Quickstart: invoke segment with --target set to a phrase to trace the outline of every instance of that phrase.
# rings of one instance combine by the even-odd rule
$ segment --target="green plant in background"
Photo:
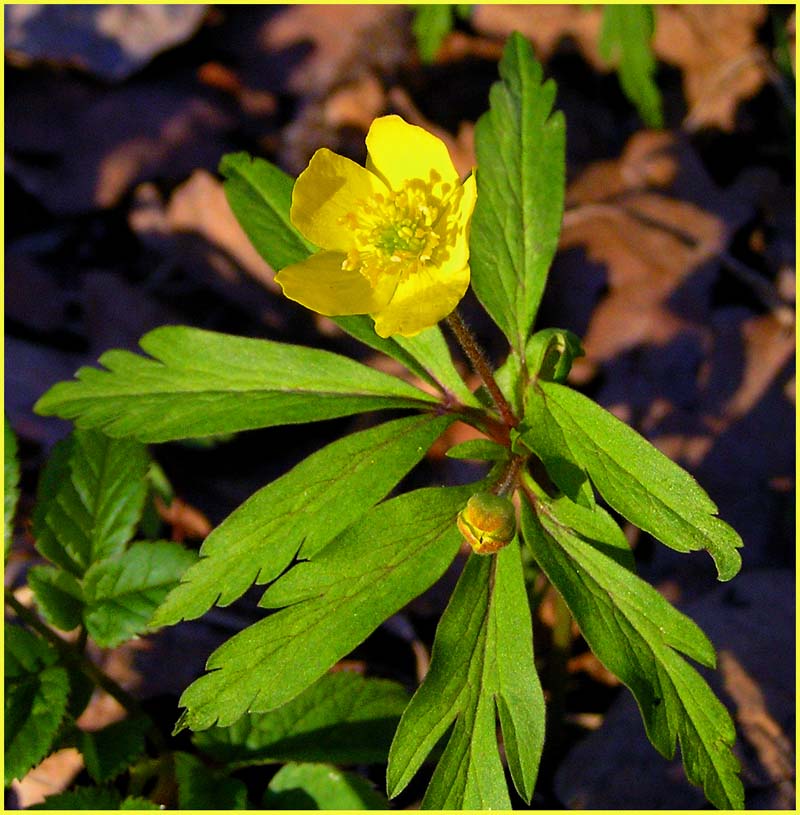
[[[651,44],[654,28],[654,15],[651,5],[633,4],[626,5],[612,4],[603,6],[603,18],[599,46],[602,57],[611,64],[615,64],[621,86],[626,96],[636,107],[644,123],[650,128],[661,128],[663,124],[661,95],[654,78],[657,67]]]
[[[447,35],[452,31],[455,24],[456,17],[465,20],[469,19],[472,9],[472,4],[421,4],[413,6],[414,17],[412,28],[422,63],[429,63],[433,62],[439,49]]]
[[[712,668],[714,649],[701,630],[638,577],[626,537],[601,502],[678,552],[709,551],[722,581],[734,577],[740,566],[738,534],[716,516],[716,506],[691,477],[625,424],[564,383],[581,343],[566,330],[532,330],[559,235],[563,209],[565,125],[526,39],[513,34],[506,47],[488,110],[476,124],[477,199],[469,233],[463,207],[470,181],[455,183],[432,137],[397,120],[392,152],[369,136],[367,170],[327,152],[312,208],[304,191],[292,198],[294,181],[268,162],[240,154],[225,157],[221,166],[230,205],[256,248],[276,269],[321,269],[318,292],[306,276],[298,299],[330,315],[346,332],[398,361],[428,385],[425,389],[322,350],[176,327],[156,329],[140,341],[148,357],[115,350],[100,357],[105,370],[83,368],[74,382],[56,384],[37,404],[38,412],[76,420],[78,437],[109,445],[155,443],[401,407],[410,413],[331,443],[252,496],[217,527],[147,625],[168,626],[233,602],[254,584],[267,586],[259,604],[272,612],[227,641],[208,658],[207,673],[185,689],[176,730],[192,729],[195,743],[230,766],[278,760],[358,761],[334,748],[288,756],[282,746],[335,679],[327,672],[389,617],[437,581],[454,560],[464,535],[474,547],[437,629],[429,673],[408,704],[399,691],[373,687],[392,726],[403,709],[389,752],[387,794],[398,795],[432,754],[437,762],[423,802],[425,808],[510,808],[510,800],[497,739],[499,718],[504,754],[516,791],[528,803],[533,795],[545,733],[545,705],[534,662],[531,616],[520,548],[523,544],[562,598],[596,656],[630,688],[637,700],[649,739],[666,758],[679,746],[687,775],[719,809],[743,805],[731,718],[687,658]],[[462,275],[468,234],[468,278],[477,297],[510,343],[506,363],[494,372],[457,311],[445,319],[485,386],[473,394],[461,379],[437,321]],[[487,476],[471,485],[428,487],[386,497],[456,419],[471,424],[487,437],[450,451],[450,455],[488,461]],[[112,561],[131,536],[119,534],[109,544],[65,543],[62,561],[42,550],[76,581],[88,579],[68,567],[93,568],[85,552],[98,547]],[[308,797],[320,788],[313,771],[286,766],[264,801],[268,806],[294,787],[293,774],[306,773]],[[349,680],[332,727],[346,729],[364,689]],[[314,206],[324,215],[324,246],[312,245]],[[177,761],[179,773],[192,773],[196,757]],[[399,318],[390,332],[385,309]],[[353,749],[371,749],[368,734]],[[343,233],[330,231],[337,218]]]

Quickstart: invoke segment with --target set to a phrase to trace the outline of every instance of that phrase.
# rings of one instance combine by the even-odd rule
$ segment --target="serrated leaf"
[[[254,583],[268,583],[282,573],[302,546],[301,556],[309,558],[387,494],[422,457],[433,442],[453,420],[449,418],[423,415],[400,419],[345,437],[316,452],[285,475],[258,491],[211,533],[202,546],[200,560],[186,572],[182,581],[157,611],[153,624],[159,626],[199,617],[213,605],[228,605],[239,597]]]
[[[175,767],[175,774],[178,786],[178,801],[181,809],[225,810],[234,809],[247,809],[247,788],[242,781],[229,777],[224,771],[213,770],[193,755],[177,751],[174,755]]]
[[[385,502],[367,512],[358,523],[345,530],[310,561],[298,563],[267,589],[260,605],[270,608],[288,606],[235,635],[210,656],[206,668],[210,672],[194,682],[184,693],[179,703],[187,709],[178,726],[201,730],[215,724],[230,725],[246,712],[263,712],[279,707],[294,698],[361,642],[384,620],[425,590],[441,576],[457,552],[461,539],[454,520],[475,486],[461,488],[424,488]]]
[[[99,782],[109,781],[117,776],[145,751],[145,734],[153,724],[145,717],[138,716],[127,718],[112,724],[98,731],[80,731],[77,742],[77,746],[83,756],[86,769],[94,781]]]
[[[471,227],[470,260],[472,285],[480,301],[523,359],[526,340],[535,318],[558,241],[563,211],[565,174],[565,123],[561,112],[552,112],[556,89],[552,81],[542,82],[542,68],[535,59],[529,42],[517,32],[508,39],[499,68],[501,80],[490,91],[490,110],[482,115],[475,127],[478,196]]]
[[[388,810],[388,803],[384,796],[380,795],[366,779],[354,773],[345,772],[330,764],[308,764],[290,763],[280,769],[271,780],[264,796],[263,805],[266,810]]]
[[[64,631],[70,631],[81,624],[83,605],[83,593],[81,585],[73,575],[60,568],[45,566],[35,566],[27,572],[27,582],[33,593],[40,613],[48,623]]]
[[[561,434],[559,444],[566,458],[584,470],[608,504],[628,520],[669,547],[682,552],[706,549],[715,561],[720,580],[730,580],[738,571],[742,563],[737,548],[742,546],[741,538],[731,527],[716,516],[717,507],[692,476],[659,451],[631,428],[582,394],[553,382],[539,382],[529,393],[526,423],[536,434],[536,428],[550,428]]]
[[[541,568],[565,600],[594,654],[634,693],[650,740],[665,758],[673,757],[677,739],[688,780],[703,787],[707,798],[720,809],[740,809],[743,805],[743,790],[737,774],[739,765],[731,750],[736,731],[728,713],[699,674],[680,655],[679,651],[709,667],[716,661],[713,647],[700,629],[688,618],[676,610],[653,588],[553,519],[544,499],[538,499],[535,512],[523,501],[522,532]]]
[[[18,485],[19,481],[19,464],[17,456],[17,441],[7,417],[4,417],[4,557],[7,558],[12,544],[13,536],[14,519],[19,493]]]
[[[136,441],[112,439],[95,430],[76,431],[55,447],[41,477],[33,519],[33,528],[38,550],[49,559],[79,577],[92,563],[120,552],[131,537],[142,513],[147,491],[145,476],[149,463],[146,449]]]
[[[455,720],[453,730],[423,800],[423,809],[511,809],[496,740],[495,703],[499,712],[506,750],[516,788],[528,802],[532,797],[544,736],[544,702],[533,658],[530,614],[524,584],[519,547],[514,543],[492,558],[471,555],[437,629],[429,672],[403,715],[391,748],[387,782],[390,798],[398,794],[409,782],[433,747]]]
[[[294,179],[264,159],[254,158],[245,153],[224,155],[219,170],[225,178],[224,189],[231,209],[258,253],[275,271],[303,260],[317,250],[293,226],[290,219],[291,198]],[[441,356],[442,334],[436,325],[416,337],[401,341],[393,338],[383,339],[375,333],[372,319],[366,315],[331,318],[342,329],[369,346],[399,361],[411,371],[430,383],[451,391],[470,404],[469,397],[464,395],[465,388],[453,366],[451,358]]]
[[[401,380],[331,352],[263,340],[239,337],[174,325],[153,330],[141,338],[140,345],[152,358],[147,358],[125,351],[108,351],[98,360],[107,370],[80,368],[76,381],[56,384],[35,405],[36,412],[75,420],[77,427],[99,427],[112,436],[134,436],[142,441],[157,442],[279,425],[316,421],[375,409],[404,407],[426,408],[436,399]]]
[[[382,679],[366,678],[353,673],[342,672],[325,675],[294,699],[281,707],[268,713],[246,714],[228,728],[216,727],[196,734],[193,738],[195,745],[216,760],[229,766],[242,766],[280,761],[326,761],[343,764],[377,763],[386,761],[392,737],[398,721],[409,699],[405,689],[397,683]]]
[[[106,810],[120,809],[120,794],[114,789],[110,787],[79,787],[72,790],[55,795],[47,796],[43,802],[28,808],[35,810],[89,810],[98,812]]]
[[[644,123],[650,128],[661,128],[663,124],[660,91],[655,81],[656,63],[651,43],[654,29],[654,17],[652,7],[647,4],[636,4],[620,5],[604,5],[602,26],[599,43],[599,49],[603,59],[616,65],[621,85],[626,96],[636,107]]]
[[[449,4],[421,4],[414,6],[415,14],[412,29],[416,42],[420,57],[423,63],[429,63],[433,62],[440,47],[446,36],[453,28],[454,7]]]
[[[20,779],[49,753],[66,711],[69,692],[68,671],[56,663],[57,655],[44,641],[19,626],[4,624],[4,655],[5,682],[4,702],[5,716],[4,739],[4,782],[6,786],[14,779]]]
[[[113,647],[137,635],[150,630],[149,622],[156,608],[176,585],[183,574],[197,559],[196,554],[173,542],[136,542],[125,552],[97,563],[87,571],[83,583],[85,601],[84,622],[90,636],[102,647]]]

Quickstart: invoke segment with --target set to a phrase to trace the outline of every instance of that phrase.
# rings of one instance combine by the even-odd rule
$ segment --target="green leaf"
[[[342,771],[330,764],[301,764],[291,763],[281,768],[271,780],[264,796],[263,805],[265,809],[278,810],[388,810],[388,803],[384,796],[380,795],[366,779],[354,773]]]
[[[677,738],[688,780],[702,786],[708,799],[720,809],[742,809],[743,789],[737,774],[739,765],[731,750],[736,731],[728,713],[699,674],[680,655],[679,651],[707,666],[715,665],[714,648],[700,629],[687,617],[676,610],[653,588],[555,520],[544,499],[536,499],[535,512],[523,501],[522,532],[541,568],[565,600],[588,644],[603,664],[631,689],[638,703],[649,739],[664,757],[673,758]]]
[[[157,611],[153,624],[159,626],[199,617],[213,605],[228,605],[242,595],[254,582],[262,584],[272,581],[285,570],[302,545],[301,556],[309,558],[387,494],[424,455],[427,449],[452,421],[450,417],[423,415],[400,419],[350,435],[329,445],[311,456],[280,478],[258,491],[211,533],[202,546],[200,560],[186,572],[182,581]]]
[[[160,810],[161,806],[145,798],[134,796],[130,796],[123,800],[119,807],[120,810]]]
[[[471,227],[470,260],[473,287],[479,299],[521,357],[543,293],[549,268],[557,246],[563,211],[565,175],[565,123],[561,112],[551,112],[557,89],[552,81],[542,82],[542,68],[535,59],[529,41],[515,32],[507,42],[499,68],[502,81],[493,86],[490,93],[490,110],[481,116],[475,127],[478,197]]]
[[[453,730],[423,800],[423,809],[511,809],[496,740],[495,703],[499,713],[512,778],[522,798],[531,801],[544,739],[544,701],[533,659],[531,618],[523,578],[519,546],[511,544],[494,557],[471,555],[437,629],[429,673],[403,715],[391,749],[387,780],[390,798],[402,791],[455,719]]]
[[[412,29],[420,56],[423,63],[429,63],[433,62],[439,49],[448,33],[453,29],[453,6],[448,4],[422,4],[414,6],[415,14]]]
[[[47,756],[51,749],[66,711],[69,692],[69,682],[66,669],[56,664],[57,656],[54,650],[38,637],[24,628],[6,623],[4,627],[5,711],[4,742],[4,782],[6,786],[14,779],[22,779],[29,770]]]
[[[647,4],[631,4],[627,5],[605,5],[603,11],[603,20],[599,43],[599,48],[602,58],[610,63],[615,63],[622,88],[626,96],[636,107],[643,121],[648,127],[661,128],[663,124],[661,94],[655,81],[656,63],[651,45],[654,28],[654,17],[652,7]]]
[[[120,552],[131,537],[142,514],[147,492],[145,476],[149,463],[147,452],[143,446],[131,440],[115,440],[95,431],[75,431],[71,436],[59,443],[53,451],[40,480],[37,505],[33,518],[33,528],[38,550],[53,562],[80,577],[92,563]]]
[[[345,764],[356,764],[385,762],[396,725],[410,697],[402,686],[388,680],[365,678],[353,673],[340,672],[325,675],[290,702],[270,712],[246,714],[228,728],[215,727],[197,734],[193,737],[195,745],[218,761],[230,766],[242,766],[280,761],[328,761]]]
[[[71,631],[82,623],[83,593],[80,583],[72,574],[60,568],[45,566],[35,566],[28,571],[27,580],[36,600],[40,613],[48,623],[64,631]]]
[[[14,518],[19,495],[18,485],[19,481],[19,464],[17,456],[17,441],[7,417],[4,417],[4,556],[7,560],[13,540]]]
[[[529,377],[549,381],[564,382],[571,369],[574,359],[586,355],[580,340],[574,333],[564,329],[551,328],[538,331],[530,337],[526,345],[526,354]]]
[[[303,259],[315,251],[315,247],[303,238],[291,223],[289,216],[294,179],[274,165],[262,159],[254,158],[243,152],[223,156],[218,170],[224,177],[224,190],[231,209],[253,245],[259,253],[273,268],[277,270]]]
[[[472,439],[455,445],[446,451],[446,456],[455,459],[494,461],[500,461],[505,460],[508,456],[506,448],[498,443],[488,439]]]
[[[153,723],[145,717],[140,716],[123,719],[95,732],[80,731],[77,742],[78,748],[83,756],[86,769],[94,781],[103,782],[115,778],[143,753],[145,748],[145,735]]]
[[[366,638],[383,621],[433,584],[443,573],[456,554],[461,538],[455,526],[455,517],[475,488],[471,485],[463,488],[431,488],[418,490],[380,504],[339,535],[310,561],[296,564],[267,590],[260,604],[268,609],[288,606],[235,635],[212,654],[206,666],[210,672],[191,684],[179,701],[187,709],[177,727],[201,730],[215,724],[230,725],[246,712],[263,712],[279,707],[294,698]]]
[[[87,571],[84,581],[85,608],[84,620],[88,633],[100,647],[113,647],[151,629],[149,622],[156,608],[176,585],[182,575],[196,560],[196,554],[173,542],[136,542],[125,552],[95,564]]]
[[[234,809],[247,809],[247,788],[242,781],[228,777],[227,773],[209,768],[193,755],[177,751],[174,755],[175,765],[175,773],[178,786],[178,801],[181,809],[225,810]]]
[[[716,516],[717,507],[692,476],[659,451],[631,428],[581,394],[557,383],[540,381],[530,392],[526,424],[533,430],[525,435],[526,441],[542,427],[542,437],[561,435],[559,441],[553,443],[553,449],[562,451],[566,462],[585,471],[608,504],[627,519],[671,548],[683,552],[706,549],[714,559],[720,580],[729,580],[738,572],[742,560],[736,548],[743,546],[741,539],[733,529]],[[547,470],[565,492],[563,474],[559,483],[558,472]]]
[[[42,810],[89,810],[98,812],[106,810],[120,809],[120,795],[116,790],[110,787],[78,787],[70,791],[45,797],[44,802],[29,807],[29,809]]]
[[[344,357],[321,350],[182,327],[163,327],[147,333],[139,343],[152,360],[126,351],[107,351],[98,361],[108,369],[81,368],[77,374],[78,381],[57,384],[40,399],[35,408],[41,415],[54,415],[75,420],[78,427],[100,427],[111,436],[133,436],[143,441],[157,442],[278,425],[309,422],[383,408],[425,408],[436,399],[403,381]]]

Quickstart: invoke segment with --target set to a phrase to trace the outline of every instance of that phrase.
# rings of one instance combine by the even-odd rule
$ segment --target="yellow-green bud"
[[[472,496],[458,516],[457,523],[459,530],[476,554],[491,554],[497,552],[513,540],[516,533],[516,511],[514,505],[508,498],[488,492],[480,492]]]

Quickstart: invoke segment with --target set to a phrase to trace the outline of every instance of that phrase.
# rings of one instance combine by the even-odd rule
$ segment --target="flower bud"
[[[488,492],[479,492],[472,496],[465,507],[458,515],[457,524],[459,530],[476,554],[491,554],[497,552],[513,540],[516,533],[516,511],[514,505],[508,498]]]

